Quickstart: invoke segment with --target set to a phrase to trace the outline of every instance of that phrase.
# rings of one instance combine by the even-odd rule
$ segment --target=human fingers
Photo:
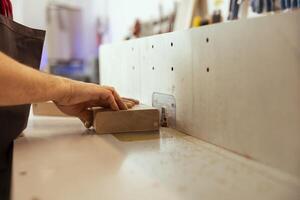
[[[122,100],[122,99],[118,93],[113,87],[107,86],[103,86],[104,88],[111,91],[115,99],[118,106],[121,110],[126,110],[128,109],[126,105]]]
[[[99,104],[108,104],[111,109],[116,111],[120,110],[120,109],[114,96],[111,90],[107,90],[106,88],[106,92],[103,94],[101,94],[100,99],[100,101],[103,101]]]
[[[128,101],[124,101],[124,102],[128,108],[129,109],[130,109],[136,105],[132,102]]]
[[[135,102],[123,99],[123,102],[128,106],[126,107],[131,108],[135,106],[136,105]]]
[[[138,100],[130,98],[122,97],[122,100],[124,100],[132,102],[134,102],[137,106],[140,102]]]
[[[83,111],[78,114],[78,117],[82,122],[87,129],[91,128],[93,125],[93,111],[88,109],[87,109]]]

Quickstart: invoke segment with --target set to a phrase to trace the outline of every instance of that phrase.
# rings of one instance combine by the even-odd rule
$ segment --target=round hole
[[[209,72],[210,70],[210,68],[207,68],[206,71]]]
[[[174,44],[172,43],[174,42],[171,42],[171,46],[172,48]]]
[[[152,50],[154,47],[154,45],[152,45]]]
[[[153,66],[152,69],[153,70],[156,68]]]
[[[209,38],[206,38],[206,42],[208,43],[209,42]]]
[[[174,67],[171,67],[171,71],[174,71]]]
[[[135,70],[135,66],[132,66],[132,69]]]
[[[27,172],[26,171],[22,171],[19,173],[22,177],[23,176],[27,175]]]
[[[131,50],[134,51],[134,48],[132,46]]]

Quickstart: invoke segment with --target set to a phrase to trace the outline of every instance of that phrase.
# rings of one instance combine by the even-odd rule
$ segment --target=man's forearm
[[[66,93],[69,89],[69,85],[67,80],[63,78],[55,76],[40,72],[27,66],[21,64],[10,58],[4,54],[0,52],[0,106],[18,105],[31,103],[42,102],[52,100],[56,100],[63,97],[65,95],[69,95]]]

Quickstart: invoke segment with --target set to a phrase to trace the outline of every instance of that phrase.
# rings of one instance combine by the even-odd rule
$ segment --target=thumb
[[[80,112],[78,116],[78,117],[82,122],[87,129],[92,127],[93,125],[93,110],[85,110],[81,112]]]

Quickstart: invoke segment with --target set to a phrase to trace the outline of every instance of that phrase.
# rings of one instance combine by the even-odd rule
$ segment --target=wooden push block
[[[94,126],[96,133],[101,134],[121,133],[126,132],[132,132],[151,131],[155,131],[159,130],[159,113],[158,109],[151,107],[143,105],[138,105],[133,108],[128,110],[114,111],[103,109],[94,109]]]
[[[49,101],[50,102],[39,103],[33,104],[32,107],[33,114],[39,116],[56,116],[67,117],[67,115],[63,113],[58,109],[54,103]]]

